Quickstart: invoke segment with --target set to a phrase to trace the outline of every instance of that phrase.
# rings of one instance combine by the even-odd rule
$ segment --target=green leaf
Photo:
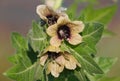
[[[23,68],[21,67],[22,65],[17,65],[13,67],[13,68],[6,72],[4,75],[8,76],[10,78],[17,81],[37,81],[35,80],[36,78],[35,78],[35,75],[36,75],[36,69],[37,69],[37,66],[36,63],[34,65],[32,65],[23,70],[21,70]],[[21,70],[20,72],[19,70]],[[39,77],[40,77],[40,74]],[[19,72],[18,71],[19,71]]]
[[[97,64],[90,55],[84,53],[80,53],[80,50],[76,50],[75,48],[68,47],[68,49],[69,49],[71,54],[73,54],[73,55],[78,61],[81,65],[81,67],[85,69],[86,71],[92,75],[95,74],[103,74],[103,72]],[[79,52],[79,53],[78,54],[78,52]]]
[[[95,47],[97,42],[99,41],[102,35],[103,30],[104,26],[102,24],[96,23],[92,23],[94,24],[87,24],[85,27],[84,31],[82,33],[83,39],[83,43],[76,46],[73,46],[66,43],[68,45],[64,46],[64,43],[62,47],[61,45],[62,49],[63,49],[67,51],[68,51],[72,52],[70,53],[73,54],[82,66],[88,73],[92,74],[96,73],[94,74],[102,74],[103,72],[97,64],[90,55],[96,53]]]
[[[33,20],[32,26],[33,25],[32,29],[29,33],[28,36],[30,40],[30,43],[32,47],[35,52],[37,51],[41,52],[44,48],[46,44],[47,41],[47,37],[44,31],[44,28],[42,27],[34,21]]]
[[[14,47],[14,48],[19,49],[24,49],[24,50],[28,49],[28,43],[25,39],[25,38],[20,35],[19,33],[15,32],[13,32],[11,36],[12,44]]]
[[[41,64],[37,63],[37,57],[38,53],[33,51],[33,50],[29,45],[29,49],[23,50],[25,49],[20,50],[22,49],[16,49],[18,50],[16,54],[8,59],[13,63],[14,63],[14,66],[8,70],[8,71],[3,74],[6,76],[7,76],[12,79],[18,81],[32,81],[41,80],[42,77],[41,77],[43,73],[42,74],[43,69],[42,71],[43,68],[39,65]]]
[[[68,45],[75,49],[75,50],[79,50],[77,51],[79,54],[83,53],[81,54],[86,54],[91,55],[92,53],[92,55],[96,54],[96,48],[95,47],[98,42],[100,39],[101,38],[104,27],[102,24],[96,23],[92,23],[94,24],[86,24],[84,31],[82,33],[83,39],[83,43],[79,45],[75,46],[74,46],[67,44]],[[65,48],[63,44],[63,47],[61,44],[62,49],[64,50],[64,49],[68,51],[70,50],[65,49],[66,47]]]
[[[97,74],[93,76],[92,76],[88,74],[87,75],[90,80],[91,81],[97,81],[104,77],[111,68],[113,65],[113,63],[114,65],[117,60],[117,58],[103,57],[98,57],[96,58],[95,59],[95,60],[100,67],[104,72],[106,74]]]
[[[117,59],[118,58],[106,57],[99,57],[95,58],[95,60],[97,63],[101,68],[104,72],[105,73],[109,72],[109,71],[114,64],[116,63]]]
[[[28,44],[27,40],[19,34],[17,33],[12,33],[12,36],[11,35],[12,43],[13,43],[13,45],[16,48],[17,51],[16,51],[16,54],[15,55],[9,58],[10,61],[14,64],[14,66],[6,72],[4,73],[5,76],[8,76],[10,78],[17,81],[38,81],[41,80],[41,81],[46,81],[45,77],[42,76],[45,74],[43,72],[44,72],[44,70],[43,67],[40,66],[40,64],[37,62],[38,57],[37,57],[38,56],[38,52],[34,52],[33,48],[32,48],[30,43]],[[40,32],[43,32],[43,30],[40,29],[40,28],[38,28],[38,24],[37,23],[33,23],[34,28],[33,26],[32,33],[29,33],[32,34],[32,37],[35,37],[38,38],[38,37],[42,37],[43,36],[43,33]],[[43,48],[40,49],[39,44],[37,43],[36,45],[37,46],[37,50],[39,48],[40,50]],[[34,44],[36,43],[36,41],[34,42],[34,40],[30,40],[30,42],[32,41],[32,42],[34,42]],[[41,46],[44,45],[44,43],[43,44],[41,43]],[[37,42],[41,42],[41,41],[37,41]],[[44,35],[45,38],[45,35]],[[35,46],[35,45],[32,45]],[[38,46],[37,45],[38,44]],[[43,40],[42,40],[43,41]]]
[[[18,81],[35,81],[39,79],[41,79],[41,75],[44,73],[40,73],[43,71],[42,68],[39,63],[35,62],[33,63],[30,58],[29,59],[28,53],[31,54],[29,52],[23,51],[18,51],[20,52],[11,57],[12,62],[14,62],[14,66],[6,72],[5,71],[4,75],[7,76],[12,79]]]
[[[94,44],[95,45],[100,39],[102,35],[104,29],[104,25],[99,23],[94,23],[90,24],[86,24],[84,31],[82,33],[83,37],[83,41],[89,44]]]
[[[78,48],[78,49],[82,49],[88,51],[88,53],[95,54],[96,53],[96,49],[95,49],[96,44],[98,43],[99,40],[99,41],[102,35],[104,27],[102,24],[99,23],[92,23],[92,24],[89,24],[90,23],[86,24],[84,31],[82,32],[82,36],[83,36],[83,42],[85,42],[86,43],[86,45],[84,45],[84,48],[82,48],[82,46]],[[76,49],[77,49],[77,48]]]
[[[109,25],[108,24],[111,20],[117,9],[117,5],[115,3],[114,5],[105,7],[103,8],[95,9],[91,6],[89,6],[82,11],[80,15],[82,15],[83,16],[84,15],[85,19],[84,17],[85,21],[83,22],[99,22],[105,25]]]
[[[68,81],[68,77],[72,75],[73,75],[73,71],[71,70],[72,71],[65,69],[64,70],[61,74],[60,72],[60,76],[57,78],[53,77],[50,73],[48,76],[48,81]],[[69,74],[69,75],[68,76],[68,74]]]
[[[60,75],[58,78],[54,78],[50,73],[48,80],[49,81],[88,81],[86,78],[85,74],[82,69],[81,69],[77,67],[78,68],[74,70],[70,70],[64,69],[64,70]]]
[[[88,81],[88,79],[86,77],[84,70],[81,68],[82,69],[78,68],[74,71],[74,75],[78,78],[79,81]],[[71,81],[73,81],[72,79]]]
[[[18,53],[14,56],[12,57],[12,61],[13,59],[15,63],[14,67],[13,67],[5,73],[5,75],[15,80],[22,81],[21,79],[23,79],[25,78],[22,78],[22,76],[20,80],[18,80],[20,77],[19,77],[17,76],[21,76],[23,72],[24,75],[24,73],[32,68],[31,65],[32,65],[31,60],[30,62],[28,55],[27,57],[27,52],[23,51],[19,51],[19,53]],[[30,68],[29,69],[29,67],[30,67]]]
[[[8,59],[11,63],[16,64],[20,61],[17,60],[17,58],[19,58],[18,54],[13,55],[15,56],[10,56]]]
[[[96,53],[95,45],[94,47],[90,47],[87,43],[82,43],[79,45],[74,47],[74,50],[78,50],[77,51],[80,55],[82,53],[83,54],[87,54],[94,57],[94,56]]]
[[[70,6],[67,10],[67,13],[72,20],[78,18],[77,14],[78,10],[77,12],[78,9],[78,6],[76,6],[82,4],[82,2],[86,2],[95,3],[98,1],[96,0],[74,0],[73,4],[71,5]]]

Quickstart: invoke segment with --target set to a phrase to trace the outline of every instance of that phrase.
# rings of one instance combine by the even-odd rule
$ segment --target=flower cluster
[[[51,36],[50,41],[50,46],[47,47],[44,51],[41,57],[40,58],[40,64],[44,66],[47,61],[48,61],[47,66],[47,74],[51,73],[54,77],[58,77],[60,73],[64,70],[64,68],[71,70],[73,70],[78,66],[80,67],[81,66],[72,54],[68,53],[70,52],[65,51],[61,51],[60,47],[63,42],[66,41],[70,44],[73,45],[77,45],[81,43],[82,41],[82,37],[79,33],[83,31],[84,27],[84,25],[82,21],[71,21],[66,13],[62,12],[63,11],[59,12],[54,10],[50,7],[46,5],[38,5],[36,11],[38,15],[39,15],[41,19],[45,21],[48,27],[47,26],[46,32],[49,36],[50,38]]]
[[[40,64],[44,66],[46,61],[47,61],[48,58],[49,60],[49,62],[47,68],[47,73],[48,75],[51,71],[51,73],[54,77],[58,77],[60,72],[62,72],[65,66],[66,69],[73,70],[78,66],[76,65],[80,66],[80,65],[74,57],[66,51],[64,52],[61,51],[58,47],[50,46],[47,48],[46,49],[43,55],[40,59]]]

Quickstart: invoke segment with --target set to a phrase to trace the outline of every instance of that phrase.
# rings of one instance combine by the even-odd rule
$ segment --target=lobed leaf
[[[101,78],[105,77],[107,73],[111,68],[113,65],[113,63],[114,65],[117,60],[117,58],[105,57],[98,57],[96,58],[95,59],[95,60],[102,70],[103,70],[105,74],[97,74],[93,76],[92,76],[87,73],[87,75],[90,80],[91,81],[99,81],[100,80],[101,81]]]
[[[108,24],[111,20],[117,9],[117,5],[116,4],[114,5],[105,7],[105,8],[94,9],[93,6],[89,6],[82,11],[80,15],[82,15],[83,16],[84,14],[84,22],[99,22],[105,25],[105,26],[108,25]]]
[[[101,24],[99,23],[94,23],[90,24],[86,24],[84,31],[82,32],[83,38],[83,42],[87,44],[86,45],[85,47],[87,47],[83,50],[89,50],[89,53],[94,54],[96,53],[96,51],[95,47],[98,42],[100,39],[102,35],[104,28],[105,27]],[[80,49],[80,48],[79,47],[79,49]],[[91,52],[90,53],[90,51],[91,51]]]
[[[100,39],[102,35],[104,29],[104,25],[99,23],[92,23],[90,24],[86,24],[84,31],[82,32],[83,38],[83,42],[87,42],[85,43],[92,45],[90,46],[94,45],[93,46],[97,44],[97,43]]]
[[[78,79],[78,81],[89,81],[86,76],[83,68],[78,68],[74,71],[75,73],[74,74]],[[71,81],[72,81],[72,80],[71,79]]]
[[[109,72],[109,71],[114,64],[116,63],[117,59],[118,58],[108,57],[99,57],[95,58],[95,60],[97,63],[101,68],[104,72],[105,73]]]
[[[16,32],[13,32],[11,36],[12,44],[14,48],[19,49],[24,49],[24,50],[28,49],[28,42],[27,41],[23,36]]]
[[[41,64],[37,63],[37,61],[33,63],[33,59],[31,60],[28,55],[29,54],[31,53],[26,51],[20,51],[22,52],[18,51],[21,52],[16,54],[10,58],[14,64],[14,66],[6,72],[5,71],[4,75],[7,76],[12,79],[18,81],[37,81],[39,78],[40,80],[43,73],[40,73],[44,70],[42,70],[43,68],[39,65]],[[34,52],[33,54],[35,54]]]
[[[45,32],[41,26],[37,23],[36,23],[34,20],[32,24],[33,26],[31,31],[30,31],[28,35],[30,43],[32,47],[35,52],[37,51],[41,52],[44,48],[46,44],[47,38]]]
[[[75,48],[68,47],[70,51],[70,52],[78,61],[81,65],[83,69],[84,68],[89,74],[93,75],[94,74],[103,74],[103,72],[97,64],[90,55],[82,53],[80,53],[80,50],[78,54],[78,50],[74,49]]]
[[[36,62],[35,64],[30,66],[23,70],[19,71],[19,70],[23,68],[21,66],[23,65],[19,65],[19,64],[15,66],[11,69],[7,71],[4,75],[5,75],[9,77],[14,80],[19,81],[36,81],[35,75],[37,67]],[[39,71],[40,71],[40,70],[39,69]],[[39,76],[40,78],[40,75]]]

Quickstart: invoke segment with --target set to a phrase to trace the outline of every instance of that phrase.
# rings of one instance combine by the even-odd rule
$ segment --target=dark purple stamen
[[[51,59],[55,59],[60,56],[60,53],[52,52],[48,52],[48,58]]]
[[[48,22],[48,24],[51,25],[56,23],[58,18],[58,16],[54,15],[49,15],[47,16]]]
[[[70,38],[70,28],[68,26],[64,25],[62,26],[60,26],[57,31],[58,37],[60,39],[65,39]]]

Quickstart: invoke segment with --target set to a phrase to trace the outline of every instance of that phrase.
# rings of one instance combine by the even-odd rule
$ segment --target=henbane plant
[[[82,10],[80,14],[76,15],[76,11],[77,5],[76,1],[71,7],[66,10],[66,8],[62,7],[61,6],[62,0],[50,0],[45,0],[53,3],[55,5],[51,5],[47,2],[44,4],[38,5],[36,8],[36,12],[38,16],[40,19],[40,21],[33,21],[32,23],[32,27],[29,31],[27,35],[27,37],[23,37],[23,36],[16,32],[12,32],[11,38],[13,46],[16,50],[15,55],[10,57],[9,59],[14,65],[13,67],[4,73],[4,75],[16,81],[101,81],[101,78],[106,77],[106,73],[110,70],[111,66],[116,62],[116,58],[102,57],[97,57],[96,55],[97,51],[96,49],[96,45],[104,34],[108,30],[107,27],[108,22],[110,21],[115,12],[117,8],[115,4],[111,6],[105,8],[95,9],[91,6],[88,7]]]

